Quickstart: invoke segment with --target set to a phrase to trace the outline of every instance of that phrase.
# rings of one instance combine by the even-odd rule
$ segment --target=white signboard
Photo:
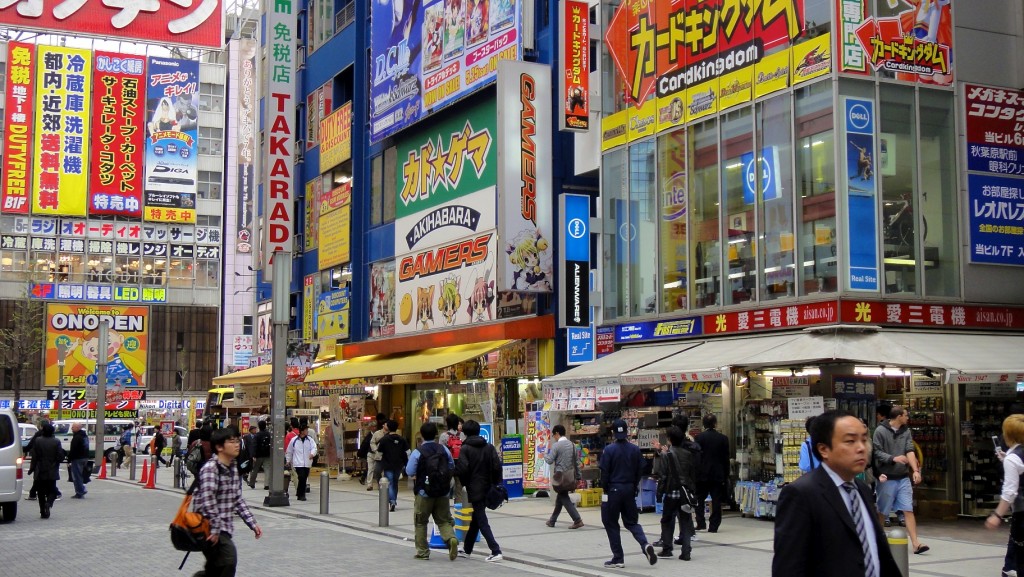
[[[621,387],[618,385],[603,385],[597,386],[596,393],[596,399],[598,403],[615,402],[619,402],[621,399]]]
[[[278,251],[289,252],[293,251],[295,137],[297,129],[295,88],[297,84],[295,65],[298,60],[296,31],[299,6],[297,0],[276,0],[266,4],[266,91],[262,94],[265,102],[264,125],[266,134],[264,171],[263,256],[269,275],[273,254]]]
[[[796,397],[788,399],[789,419],[800,420],[813,416],[818,416],[824,412],[824,403],[823,398],[819,396],[813,397]]]

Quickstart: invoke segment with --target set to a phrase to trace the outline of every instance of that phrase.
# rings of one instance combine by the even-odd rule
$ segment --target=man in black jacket
[[[46,519],[50,518],[50,511],[56,496],[56,484],[59,467],[65,456],[65,452],[58,441],[54,437],[54,426],[48,422],[40,428],[40,436],[36,438],[31,451],[31,462],[29,474],[34,474],[34,486],[38,499],[41,518]]]
[[[464,555],[467,559],[471,555],[478,533],[482,534],[491,552],[485,561],[492,562],[501,561],[503,557],[500,547],[491,530],[486,513],[486,497],[491,487],[502,482],[502,476],[500,460],[494,447],[486,442],[480,435],[480,424],[473,420],[466,420],[463,426],[463,433],[467,436],[460,449],[460,456],[456,463],[456,474],[466,489],[472,508],[471,522],[464,541]]]
[[[397,491],[401,473],[408,461],[408,454],[409,446],[406,440],[398,434],[399,424],[396,420],[388,420],[387,426],[388,433],[378,442],[378,450],[381,454],[382,473],[389,481],[389,497],[390,511],[395,511],[397,506]]]
[[[726,490],[729,474],[729,440],[725,435],[717,431],[717,418],[713,413],[703,416],[703,423],[705,430],[694,440],[701,448],[702,456],[697,488],[696,530],[705,530],[704,503],[710,494],[712,501],[710,518],[706,527],[709,533],[716,533],[720,526],[722,515],[722,502],[727,496]]]
[[[82,499],[87,492],[83,472],[88,457],[89,445],[88,437],[86,433],[82,428],[82,423],[76,422],[71,425],[72,437],[70,443],[70,450],[68,456],[68,460],[70,465],[71,475],[75,489],[75,495],[71,498]]]
[[[254,463],[249,473],[247,481],[249,486],[254,489],[257,475],[260,471],[264,471],[265,475],[264,489],[269,489],[269,464],[271,456],[272,446],[272,439],[271,434],[267,429],[267,420],[261,420],[257,422],[258,430],[254,438],[252,445],[253,447]]]

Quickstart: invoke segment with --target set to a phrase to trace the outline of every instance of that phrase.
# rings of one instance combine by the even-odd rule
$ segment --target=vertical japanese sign
[[[36,79],[36,100],[37,104],[34,147],[37,152],[37,160],[34,166],[32,193],[34,214],[74,216],[86,216],[87,167],[89,136],[89,99],[92,71],[91,55],[88,50],[60,47],[38,46],[39,69]]]
[[[255,190],[254,171],[255,161],[256,107],[257,103],[256,92],[257,81],[256,76],[256,55],[257,43],[255,39],[241,39],[237,45],[240,53],[238,63],[238,92],[238,154],[237,218],[237,238],[236,249],[238,253],[250,253],[252,249],[253,206]]]
[[[314,313],[316,306],[315,285],[319,278],[318,273],[304,276],[303,292],[302,339],[308,343],[314,340]]]
[[[267,6],[266,21],[268,55],[264,118],[267,156],[265,166],[264,236],[262,245],[268,273],[275,251],[292,251],[294,204],[291,192],[294,186],[295,111],[296,107],[294,77],[296,43],[292,32],[297,29],[295,0],[276,0]]]
[[[137,218],[142,216],[144,137],[145,112],[142,108],[145,61],[143,57],[113,53],[95,52],[92,147],[94,151],[89,190],[89,213],[95,215],[118,215]]]
[[[968,170],[1024,177],[1024,91],[970,84],[963,84],[964,97]]]
[[[57,345],[69,346],[65,369],[66,385],[83,387],[87,384],[96,384],[96,362],[99,357],[99,323],[105,319],[111,324],[108,332],[109,346],[109,358],[107,370],[107,384],[141,388],[146,386],[149,308],[143,306],[87,305],[48,303],[46,310],[45,383],[56,386],[60,378],[57,360]]]
[[[865,0],[837,0],[837,6],[836,11],[838,23],[836,37],[836,52],[838,64],[837,68],[841,72],[856,72],[865,73],[867,69],[865,54],[861,49],[856,36],[856,29],[864,21],[866,14]]]
[[[588,327],[590,323],[589,291],[590,287],[590,237],[589,230],[590,208],[590,196],[578,194],[561,194],[559,198],[562,223],[561,263],[559,273],[562,296],[560,305],[560,326],[573,327]]]
[[[8,42],[7,71],[4,112],[4,144],[2,164],[2,204],[0,212],[11,214],[28,214],[32,159],[33,113],[35,87],[36,45],[13,42]]]
[[[304,251],[311,251],[317,248],[319,240],[319,225],[321,205],[321,199],[323,191],[323,178],[319,174],[310,181],[306,183],[305,190],[305,212],[304,243]]]
[[[559,73],[560,71],[559,92],[563,102],[563,108],[559,114],[559,129],[565,131],[578,131],[583,132],[589,130],[589,67],[589,8],[587,2],[576,0],[564,0],[560,12],[560,29],[564,37],[560,44]]]
[[[873,101],[864,99],[844,98],[845,138],[843,172],[840,181],[846,190],[848,206],[847,216],[846,245],[849,251],[849,273],[848,286],[850,290],[879,291],[877,232],[877,166],[874,145],[875,140],[873,110]]]
[[[198,120],[199,62],[192,61],[150,57],[148,61],[147,104],[146,108],[147,134],[146,146],[145,219],[149,221],[181,223],[194,223],[197,192],[198,164]]]
[[[501,61],[498,67],[498,140],[499,173],[498,178],[498,232],[504,256],[497,269],[497,289],[501,291],[548,292],[552,291],[554,251],[551,245],[554,206],[553,201],[551,163],[545,159],[551,159],[552,122],[550,69],[545,65],[515,61]]]

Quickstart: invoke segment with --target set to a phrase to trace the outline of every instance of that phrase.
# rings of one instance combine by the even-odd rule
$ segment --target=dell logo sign
[[[864,105],[859,103],[850,107],[849,112],[849,122],[851,127],[860,130],[866,130],[869,126],[871,119],[871,115]]]
[[[581,218],[572,218],[567,224],[567,234],[574,239],[581,239],[587,234],[587,225]]]

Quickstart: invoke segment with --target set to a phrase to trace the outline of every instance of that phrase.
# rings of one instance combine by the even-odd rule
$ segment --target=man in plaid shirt
[[[234,577],[237,565],[237,550],[231,538],[234,530],[233,514],[237,513],[253,532],[258,540],[263,532],[242,497],[240,477],[235,462],[240,450],[240,435],[232,428],[223,428],[214,432],[210,442],[215,456],[202,465],[199,475],[199,484],[194,497],[194,510],[210,520],[211,533],[203,553],[206,559],[205,571],[195,575],[206,577]]]

